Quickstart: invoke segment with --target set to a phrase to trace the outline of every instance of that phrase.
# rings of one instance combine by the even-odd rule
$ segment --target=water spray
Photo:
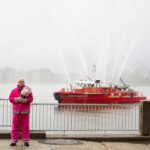
[[[116,80],[115,84],[117,84],[122,73],[123,72],[128,60],[130,56],[134,50],[135,45],[142,31],[145,24],[145,22],[143,22],[143,23],[140,27],[140,29],[139,29],[135,38],[129,50],[128,55],[127,55],[123,64],[120,72]]]
[[[66,64],[63,54],[60,47],[59,48],[57,43],[55,44],[57,49],[58,51],[59,49],[60,54],[59,52],[59,56],[62,61],[64,68],[67,78],[69,86],[71,83],[71,82],[68,70]],[[52,18],[43,0],[41,0],[42,3],[44,7],[50,23],[50,25],[54,34],[55,41],[56,43],[57,35],[56,37],[56,32],[54,26],[52,22]]]
[[[125,23],[122,36],[121,39],[118,50],[116,57],[114,66],[112,76],[112,80],[111,78],[112,82],[115,75],[115,72],[117,68],[118,60],[119,62],[119,57],[121,53],[121,50],[125,36],[126,32],[127,32],[127,28],[129,24],[129,21],[132,15],[131,16],[131,12],[133,9],[130,9],[130,12],[128,14],[128,18],[129,18],[127,22],[125,22]],[[131,6],[131,8],[134,6],[134,1]],[[135,12],[135,9],[134,10]]]
[[[110,8],[111,3],[112,2],[108,1],[108,5],[106,2],[106,6],[107,5],[110,7],[106,8],[107,18],[106,22],[105,35],[105,53],[104,57],[105,55],[104,62],[104,68],[103,81],[103,85],[107,84],[106,83],[107,68],[108,62],[108,54],[109,48],[108,44],[109,46],[108,42],[109,44],[110,30],[110,23],[111,25],[110,21],[111,23],[110,19],[111,20],[110,16],[111,14],[110,10],[111,6]]]

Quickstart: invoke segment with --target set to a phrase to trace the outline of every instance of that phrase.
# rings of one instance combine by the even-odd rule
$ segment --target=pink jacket
[[[19,95],[20,95],[19,87],[17,84],[17,87],[12,90],[9,96],[9,100],[13,105],[13,113],[20,113],[18,112],[25,113],[30,113],[30,104],[33,100],[33,95],[31,94],[28,98],[24,98],[23,101],[23,103],[19,103],[18,100]]]

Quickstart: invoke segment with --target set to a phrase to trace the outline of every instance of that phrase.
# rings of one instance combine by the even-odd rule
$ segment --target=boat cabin
[[[100,87],[100,82],[86,81],[76,81],[75,83],[75,87],[79,89],[83,88],[84,87],[88,88],[95,87]]]

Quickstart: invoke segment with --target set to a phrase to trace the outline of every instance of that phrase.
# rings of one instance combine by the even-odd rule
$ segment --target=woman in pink
[[[13,110],[12,127],[11,138],[11,142],[10,146],[16,146],[16,144],[18,140],[19,136],[20,126],[21,124],[22,130],[22,139],[24,143],[25,146],[29,146],[29,140],[30,136],[29,127],[29,118],[30,108],[30,104],[33,100],[33,96],[31,92],[31,95],[29,97],[25,98],[21,97],[21,91],[25,85],[24,78],[23,80],[22,78],[18,80],[18,84],[17,87],[12,90],[9,96],[9,100],[13,105]]]

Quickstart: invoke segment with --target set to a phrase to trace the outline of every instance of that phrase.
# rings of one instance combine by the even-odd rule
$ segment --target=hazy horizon
[[[149,21],[150,13],[150,1],[146,0],[75,0],[21,0],[23,1],[15,0],[0,1],[0,68],[11,67],[17,69],[28,70],[38,68],[47,68],[56,73],[66,74],[69,81],[70,73],[82,74],[83,72],[87,75],[88,66],[93,64],[97,66],[97,76],[105,81],[105,80],[109,79],[108,74],[112,76],[112,80],[117,81],[117,78],[126,70],[136,70],[140,64],[150,69],[150,41],[149,43],[150,35],[150,19]]]

